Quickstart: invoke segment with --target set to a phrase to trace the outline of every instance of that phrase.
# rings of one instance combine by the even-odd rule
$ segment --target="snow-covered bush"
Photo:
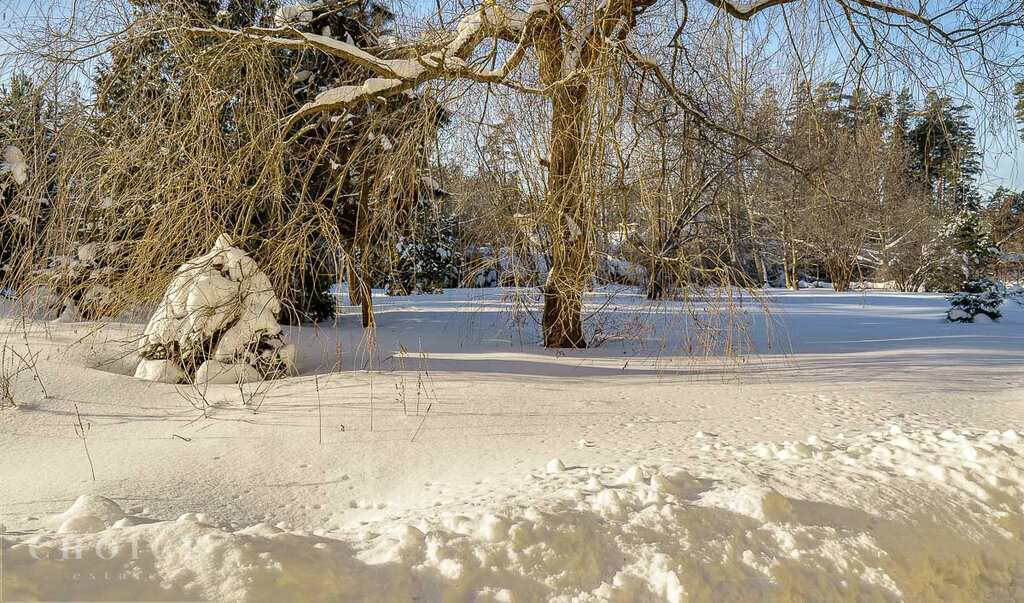
[[[245,252],[235,247],[228,235],[221,235],[210,252],[181,266],[148,324],[140,344],[140,360],[135,374],[136,378],[175,383],[187,381],[199,384],[212,383],[239,383],[283,376],[294,372],[295,347],[284,341],[278,318],[281,307],[268,278]]]
[[[1020,284],[1013,284],[1007,288],[1006,297],[1011,300],[1019,304],[1024,305],[1024,287]]]
[[[492,247],[480,247],[468,249],[464,255],[464,272],[467,278],[463,286],[474,287],[520,286],[531,286],[543,283],[549,270],[548,261],[544,254],[532,246],[525,249],[520,248],[502,247],[496,249]]]
[[[599,278],[605,282],[639,286],[645,284],[648,279],[647,269],[643,266],[632,262],[622,257],[617,257],[607,254],[601,254],[598,259],[597,273]]]
[[[1004,303],[1006,295],[1006,288],[1001,282],[986,278],[977,278],[967,282],[963,291],[953,294],[947,298],[950,302],[950,308],[947,312],[947,319],[951,322],[972,322],[980,315],[992,320],[997,320],[1001,318],[1000,306]]]

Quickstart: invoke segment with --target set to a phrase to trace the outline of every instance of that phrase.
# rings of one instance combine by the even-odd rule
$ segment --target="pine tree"
[[[993,194],[987,203],[984,211],[985,215],[992,224],[992,232],[996,245],[1002,253],[1011,253],[1019,255],[1024,253],[1024,192],[1012,191],[1000,185]]]
[[[54,192],[45,166],[53,160],[54,144],[53,130],[54,108],[45,103],[40,89],[27,74],[19,72],[12,75],[7,85],[0,85],[0,289],[14,288],[20,284],[23,269],[15,265],[18,259],[29,257],[37,234],[45,222],[50,206],[49,195]]]
[[[962,291],[955,293],[947,298],[950,302],[950,308],[947,312],[947,320],[951,322],[975,322],[978,316],[982,315],[993,321],[998,321],[1002,315],[999,307],[1005,302],[1006,288],[1001,282],[985,277],[969,279],[962,287]]]
[[[991,235],[979,213],[976,199],[972,197],[956,212],[946,224],[942,233],[951,251],[950,262],[947,273],[941,280],[942,286],[948,290],[963,290],[970,281],[990,275],[999,255]]]
[[[944,213],[949,210],[955,210],[964,205],[975,192],[975,178],[980,172],[980,152],[976,149],[975,132],[967,117],[968,106],[954,105],[950,99],[931,92],[926,97],[920,120],[909,133],[909,140],[914,153],[914,168],[933,192],[937,209]]]

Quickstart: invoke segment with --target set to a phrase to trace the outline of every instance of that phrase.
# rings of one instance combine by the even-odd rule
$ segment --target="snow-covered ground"
[[[637,296],[591,296],[598,349],[556,353],[538,348],[533,320],[512,310],[505,290],[459,290],[440,296],[377,299],[378,347],[372,350],[351,307],[335,327],[292,329],[300,375],[258,385],[209,387],[205,394],[180,386],[134,380],[135,342],[145,324],[6,324],[6,344],[37,358],[36,369],[19,373],[13,386],[19,408],[0,411],[0,521],[3,525],[1,600],[518,600],[1008,600],[1024,598],[1024,309],[1009,302],[1001,324],[943,323],[946,302],[940,296],[876,291],[838,294],[828,290],[769,293],[775,328],[767,330],[763,308],[747,299],[735,314],[747,328],[749,349],[738,359],[706,352],[676,307],[650,307]],[[714,313],[699,312],[701,322],[713,324]]]

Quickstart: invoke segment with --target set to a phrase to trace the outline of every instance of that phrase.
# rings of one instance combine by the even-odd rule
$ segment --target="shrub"
[[[999,308],[1004,302],[1006,295],[1006,288],[1001,282],[987,278],[977,278],[968,281],[964,286],[964,290],[947,297],[950,302],[950,308],[947,312],[947,319],[951,322],[973,322],[976,316],[983,315],[993,320],[1001,319],[1001,312]]]

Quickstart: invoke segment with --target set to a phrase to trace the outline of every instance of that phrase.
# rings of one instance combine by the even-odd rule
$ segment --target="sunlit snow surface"
[[[339,324],[294,330],[300,376],[258,386],[215,386],[204,403],[185,387],[132,380],[132,346],[142,324],[37,324],[25,336],[11,324],[7,342],[39,353],[38,369],[47,397],[27,372],[15,381],[19,409],[0,411],[3,545],[2,599],[396,600],[887,600],[1008,600],[1021,597],[1024,562],[1024,424],[1024,308],[1009,302],[999,324],[945,324],[942,296],[887,293],[772,292],[769,310],[779,323],[769,338],[760,305],[746,300],[739,310],[758,353],[736,361],[705,355],[675,309],[649,306],[637,296],[591,294],[600,348],[557,354],[537,348],[533,319],[512,312],[507,290],[472,290],[408,298],[376,298],[380,352],[367,352],[355,308],[344,308]],[[78,404],[97,481],[72,424]]]

